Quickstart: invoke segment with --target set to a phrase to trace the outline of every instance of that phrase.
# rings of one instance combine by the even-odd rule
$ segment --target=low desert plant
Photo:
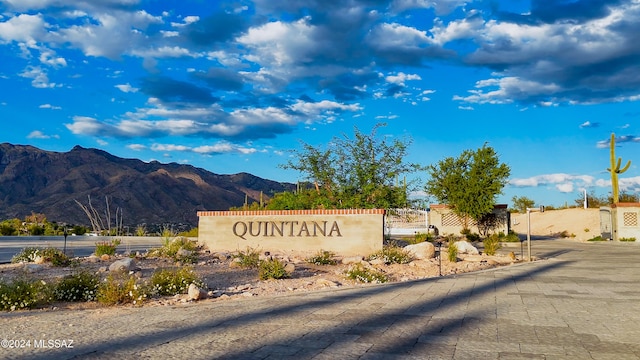
[[[587,241],[591,242],[606,241],[606,239],[602,238],[603,237],[599,235],[597,236],[596,236],[592,238],[587,240]]]
[[[350,279],[355,280],[359,282],[366,283],[384,283],[389,280],[387,276],[383,273],[374,269],[369,268],[365,267],[361,264],[355,264],[350,267],[346,272],[346,276]]]
[[[636,238],[634,237],[625,238],[623,237],[624,238],[619,238],[619,241],[624,242],[635,242],[636,240]]]
[[[95,252],[94,252],[96,256],[108,255],[111,256],[115,255],[117,246],[122,242],[118,239],[114,240],[104,241],[100,241],[95,243],[96,247]]]
[[[29,262],[34,262],[37,257],[39,256],[39,251],[42,249],[35,247],[27,247],[23,249],[18,253],[12,257],[11,261],[12,263]]]
[[[96,298],[98,302],[108,305],[123,304],[131,303],[135,305],[139,305],[147,299],[149,292],[143,284],[138,284],[136,277],[132,275],[127,278],[120,279],[110,274],[104,281],[99,284]]]
[[[468,241],[471,242],[477,242],[481,240],[481,238],[479,234],[470,232],[469,233],[465,235]]]
[[[518,234],[513,231],[508,231],[510,232],[506,235],[502,232],[498,233],[498,237],[500,238],[500,242],[520,242],[520,237],[519,239]]]
[[[173,295],[186,293],[190,284],[194,284],[199,287],[203,287],[204,285],[195,272],[189,267],[184,267],[177,269],[164,269],[158,270],[152,275],[151,280],[152,289],[154,294],[165,296],[168,295]]]
[[[51,302],[51,295],[50,286],[46,284],[43,280],[29,279],[16,279],[8,283],[0,282],[0,310],[5,311],[13,311],[23,309],[31,309],[37,306]]]
[[[98,292],[99,278],[94,274],[84,271],[82,271],[65,277],[56,284],[53,293],[56,300],[61,301],[77,302],[84,301],[95,301]]]
[[[60,250],[56,248],[50,247],[45,248],[31,247],[26,247],[19,253],[13,256],[11,260],[12,263],[25,262],[34,262],[39,256],[43,261],[51,263],[54,266],[66,266],[71,263],[70,259]]]
[[[185,237],[180,236],[172,238],[168,236],[163,238],[163,244],[160,248],[156,248],[149,251],[148,256],[170,258],[176,261],[180,261],[186,263],[193,263],[197,261],[197,256],[198,246],[197,242],[191,240]]]
[[[285,269],[285,264],[281,260],[274,258],[270,258],[265,260],[260,261],[258,269],[259,269],[259,276],[260,280],[275,279],[281,279],[289,277],[289,275]]]
[[[248,247],[245,251],[238,251],[238,253],[233,256],[237,261],[240,266],[246,268],[258,268],[260,260],[260,255],[259,250]]]
[[[334,265],[338,262],[334,259],[335,253],[329,251],[321,251],[323,250],[319,251],[314,255],[306,259],[307,262],[312,264],[319,265]]]
[[[387,264],[405,264],[411,262],[412,258],[411,254],[399,246],[392,245],[390,246],[384,246],[383,249],[369,256],[367,260],[369,261],[377,259],[381,259]]]
[[[450,242],[448,246],[447,253],[448,258],[450,262],[457,262],[458,249],[454,242]]]
[[[493,234],[483,240],[484,249],[484,253],[488,255],[495,255],[497,251],[501,248],[500,242],[500,238],[497,234]]]
[[[428,232],[426,233],[417,232],[412,239],[408,239],[409,244],[416,244],[421,243],[427,241],[431,241],[435,238],[434,234]]]

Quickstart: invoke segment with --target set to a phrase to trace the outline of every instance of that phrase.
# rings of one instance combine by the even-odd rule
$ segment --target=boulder
[[[189,286],[187,294],[187,300],[190,301],[195,301],[207,298],[208,294],[206,290],[200,288],[196,285],[192,283]]]
[[[455,242],[458,252],[458,254],[465,254],[478,255],[479,253],[478,249],[469,242],[467,241],[462,240],[460,241]]]
[[[284,268],[285,272],[290,275],[291,274],[294,272],[296,267],[295,266],[293,263],[287,263]]]
[[[431,243],[427,241],[416,244],[409,245],[404,247],[404,250],[411,254],[414,258],[419,260],[430,259],[435,257],[435,246]]]
[[[118,260],[113,263],[109,266],[109,271],[112,272],[127,272],[132,271],[136,269],[136,264],[133,258],[124,258],[119,260]]]

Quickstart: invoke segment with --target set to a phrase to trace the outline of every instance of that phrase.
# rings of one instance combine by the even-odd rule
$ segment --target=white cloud
[[[405,86],[405,82],[407,81],[416,80],[421,80],[420,76],[416,74],[406,74],[402,72],[397,73],[399,74],[394,75],[390,75],[386,76],[385,80],[390,83],[397,84],[395,85]]]
[[[42,109],[60,110],[62,108],[58,106],[54,106],[50,104],[43,104],[38,107]]]
[[[4,22],[0,22],[0,38],[5,42],[10,42],[12,41],[28,43],[32,43],[41,37],[46,33],[45,28],[45,23],[42,15],[40,14],[34,15],[20,14]]]
[[[528,178],[515,178],[510,180],[510,185],[518,187],[537,187],[543,185],[547,185],[551,184],[556,185],[560,188],[568,188],[568,184],[572,184],[575,182],[588,186],[594,184],[595,178],[589,175],[573,175],[561,173],[554,174],[549,174],[539,175]]]
[[[36,66],[36,67],[31,66],[26,68],[23,72],[19,74],[22,77],[32,79],[31,83],[33,87],[38,88],[53,88],[59,86],[58,84],[49,82],[49,79],[46,71],[41,68]]]
[[[128,83],[124,84],[122,84],[116,85],[114,86],[123,92],[128,93],[134,93],[139,91],[139,89],[133,87]]]
[[[137,151],[145,150],[147,147],[146,145],[140,144],[128,144],[130,145],[126,145],[127,148],[132,150]]]
[[[32,131],[27,137],[29,139],[50,139],[52,138],[59,139],[59,135],[48,135],[38,130],[34,130],[36,131]]]

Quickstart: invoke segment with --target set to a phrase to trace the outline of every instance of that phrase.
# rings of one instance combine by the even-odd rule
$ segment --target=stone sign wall
[[[365,256],[382,249],[384,237],[384,209],[348,209],[344,210],[291,210],[239,211],[198,211],[199,223],[199,241],[213,251],[243,251],[249,248],[288,254],[313,254],[321,250],[331,251],[344,256]]]
[[[611,205],[613,236],[613,240],[618,242],[621,238],[627,240],[633,238],[640,242],[640,203],[617,203]]]

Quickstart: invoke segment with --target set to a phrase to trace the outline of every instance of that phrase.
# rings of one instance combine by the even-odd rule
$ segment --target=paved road
[[[118,252],[130,251],[132,252],[139,251],[143,252],[148,249],[161,246],[163,240],[159,237],[105,237],[83,236],[68,236],[66,246],[67,255],[76,256],[88,256],[94,252],[96,242],[116,238],[121,240],[121,244],[117,248]],[[8,237],[2,236],[0,239],[0,263],[10,262],[12,257],[20,252],[26,247],[38,247],[42,248],[49,247],[55,247],[61,250],[65,249],[64,236],[39,236]]]
[[[351,289],[331,290],[269,298],[253,298],[235,301],[207,300],[197,304],[167,307],[118,308],[77,311],[33,311],[0,314],[0,339],[73,340],[73,348],[45,349],[2,349],[0,358],[21,359],[365,359],[640,359],[640,247],[636,244],[604,243],[579,243],[557,240],[534,242],[534,254],[549,259],[540,261],[470,274]]]

